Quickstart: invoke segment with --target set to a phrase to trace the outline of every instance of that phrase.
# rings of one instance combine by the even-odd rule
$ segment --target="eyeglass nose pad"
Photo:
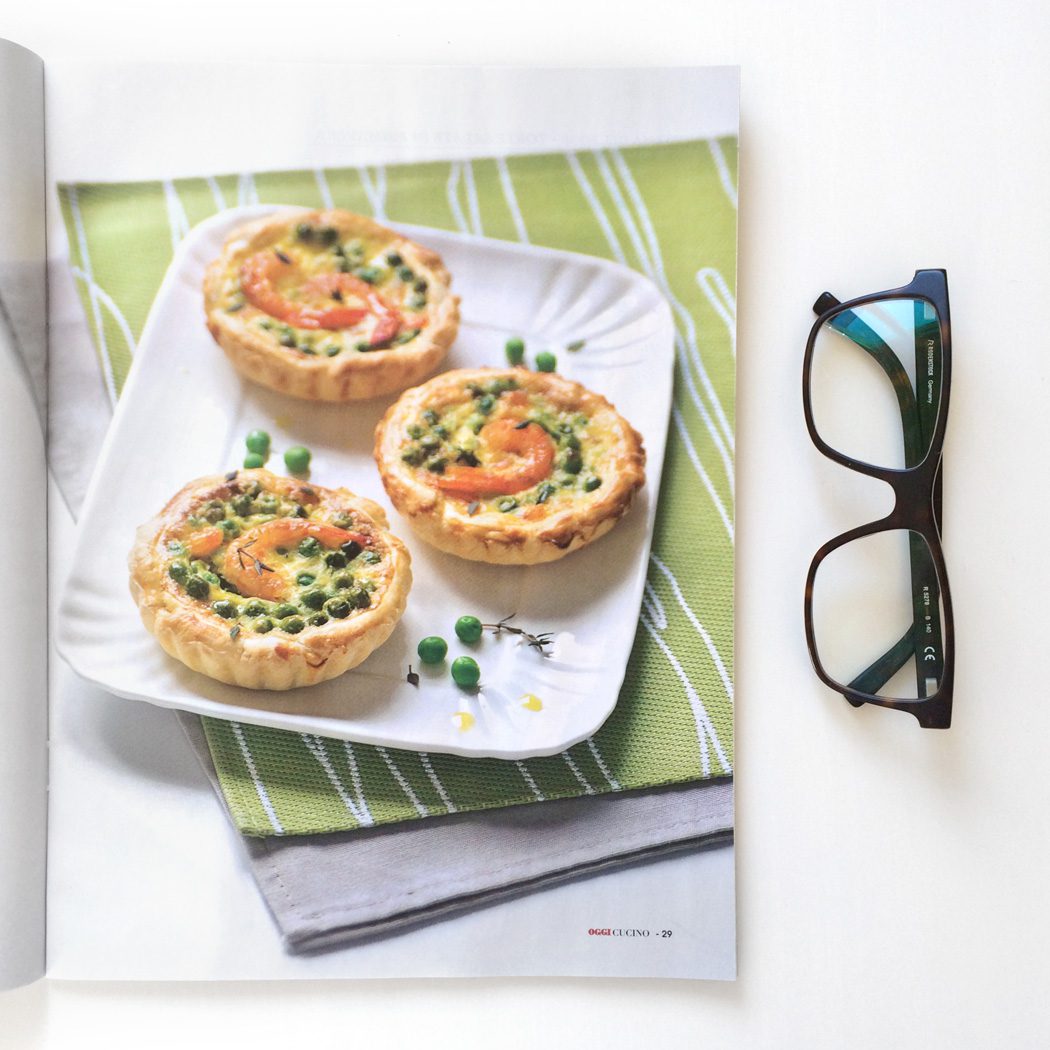
[[[820,296],[813,305],[812,309],[815,314],[819,315],[839,305],[841,301],[829,292],[825,291]]]

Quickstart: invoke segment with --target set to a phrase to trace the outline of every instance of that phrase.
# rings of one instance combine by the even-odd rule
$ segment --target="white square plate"
[[[278,209],[256,207],[227,210],[196,227],[181,243],[154,303],[86,499],[71,573],[60,607],[56,644],[78,674],[121,696],[225,719],[405,749],[511,759],[558,753],[593,734],[615,707],[635,633],[650,547],[672,392],[674,349],[670,308],[652,283],[630,269],[588,256],[411,226],[396,227],[442,255],[461,299],[462,323],[445,368],[502,365],[505,338],[523,336],[529,357],[545,347],[557,353],[559,372],[607,396],[643,436],[647,452],[646,485],[626,518],[598,542],[553,564],[502,568],[470,562],[431,549],[390,506],[371,455],[373,429],[393,397],[344,406],[295,401],[242,380],[203,326],[202,275],[234,225]],[[391,528],[412,550],[414,583],[406,613],[390,639],[363,664],[329,683],[281,693],[230,687],[191,671],[165,654],[142,625],[128,590],[126,559],[138,525],[155,514],[175,491],[194,478],[240,467],[245,433],[258,426],[274,436],[270,468],[281,472],[283,449],[301,443],[313,451],[310,479],[323,487],[340,485],[379,501],[389,512]],[[548,658],[510,636],[485,633],[480,643],[466,647],[453,634],[454,620],[469,612],[490,623],[514,613],[514,623],[536,632],[553,631],[556,640]],[[421,668],[415,650],[419,639],[434,633],[449,639],[449,660],[468,653],[480,662],[483,681],[475,694],[453,685],[447,667]],[[405,681],[410,662],[422,677],[417,688]],[[523,706],[526,693],[541,699],[542,709]],[[585,348],[570,354],[565,345],[582,338]]]

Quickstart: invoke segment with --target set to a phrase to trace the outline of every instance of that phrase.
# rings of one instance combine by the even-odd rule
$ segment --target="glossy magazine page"
[[[0,854],[0,988],[26,983],[44,973],[44,907],[47,783],[47,549],[46,528],[47,480],[44,457],[45,380],[46,366],[43,65],[35,55],[9,42],[0,41],[0,230],[0,438],[7,453],[4,470],[12,535],[3,577],[5,598],[0,609],[0,635],[5,641],[5,655],[0,664]]]
[[[221,135],[210,102],[219,79],[263,86],[262,67],[61,67],[49,73],[52,300],[52,470],[65,498],[52,517],[52,558],[61,593],[54,635],[62,660],[54,670],[48,953],[51,974],[85,979],[560,974],[731,978],[735,969],[732,838],[733,497],[737,71],[399,70],[393,107],[332,108],[330,90],[347,71],[330,66]],[[101,136],[88,145],[77,132],[89,115],[107,113]]]

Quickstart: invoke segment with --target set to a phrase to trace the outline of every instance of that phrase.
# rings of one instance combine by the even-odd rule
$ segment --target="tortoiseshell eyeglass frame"
[[[804,605],[805,632],[811,659],[818,678],[856,707],[868,704],[909,712],[925,728],[948,728],[951,722],[954,674],[954,622],[947,574],[942,549],[942,454],[948,411],[951,369],[950,319],[946,271],[938,269],[918,270],[910,283],[902,287],[841,302],[825,291],[812,307],[818,317],[808,337],[803,369],[803,403],[808,433],[819,451],[844,467],[886,482],[894,489],[895,505],[886,517],[849,530],[821,546],[812,560],[807,577]],[[824,670],[817,647],[813,619],[813,586],[820,565],[830,553],[855,539],[890,530],[909,530],[914,622],[894,646],[848,683],[837,682]],[[894,386],[903,425],[905,469],[878,467],[843,454],[823,441],[815,425],[811,397],[811,374],[815,343],[822,328],[829,324],[869,354],[885,372]],[[906,370],[892,349],[851,310],[895,299],[911,299],[930,303],[935,308],[940,347],[940,383],[932,382],[933,397],[918,400]],[[899,699],[877,695],[879,690],[910,660],[915,659],[918,687],[916,699]],[[919,340],[933,337],[916,326],[916,362],[922,361],[922,375],[935,358]],[[921,610],[940,602],[944,615],[931,624]],[[937,681],[935,692],[925,696],[928,681]]]

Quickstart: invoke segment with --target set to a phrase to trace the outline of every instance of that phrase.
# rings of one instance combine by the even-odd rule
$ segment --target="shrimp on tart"
[[[423,538],[440,549],[467,559],[499,564],[532,564],[556,560],[590,543],[611,529],[628,509],[637,490],[643,485],[645,457],[641,437],[604,397],[556,374],[513,369],[482,368],[449,371],[403,394],[377,426],[374,454],[389,498]]]
[[[248,379],[282,393],[309,400],[341,402],[363,400],[399,391],[431,374],[445,356],[458,331],[458,298],[450,293],[450,276],[438,254],[363,216],[340,210],[312,211],[288,210],[242,226],[231,232],[220,256],[207,268],[203,290],[208,329],[237,370]]]
[[[169,654],[194,670],[226,683],[258,689],[285,690],[329,680],[360,663],[388,638],[403,613],[411,583],[410,557],[403,543],[387,531],[385,513],[376,503],[343,489],[328,489],[283,478],[259,468],[197,479],[180,490],[156,517],[139,528],[129,560],[131,590],[145,625]]]

